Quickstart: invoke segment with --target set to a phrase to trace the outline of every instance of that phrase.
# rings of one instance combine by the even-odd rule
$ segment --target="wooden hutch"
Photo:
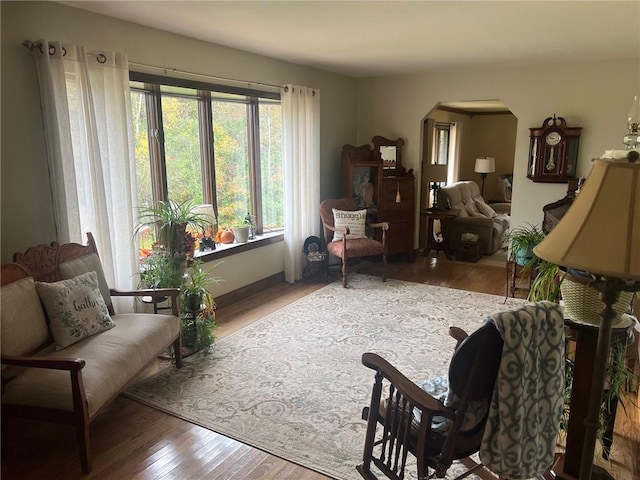
[[[368,210],[368,221],[386,221],[391,225],[387,234],[387,255],[405,253],[411,261],[415,258],[414,240],[415,222],[415,180],[412,170],[407,171],[401,164],[401,151],[404,144],[403,139],[391,140],[376,135],[372,140],[373,148],[368,145],[358,146],[344,145],[342,152],[342,193],[344,197],[354,198],[359,206]]]

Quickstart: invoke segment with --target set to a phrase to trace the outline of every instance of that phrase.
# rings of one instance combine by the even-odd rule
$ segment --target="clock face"
[[[556,131],[552,131],[546,136],[545,141],[548,145],[553,146],[557,145],[561,142],[561,137],[560,133]]]

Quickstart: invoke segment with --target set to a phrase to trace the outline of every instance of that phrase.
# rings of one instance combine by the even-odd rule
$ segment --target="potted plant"
[[[212,271],[215,266],[211,269],[205,270],[202,266],[201,260],[194,260],[191,265],[187,270],[182,284],[181,291],[184,301],[183,303],[186,310],[192,312],[199,311],[204,298],[212,296],[206,287],[212,284],[220,282],[220,279],[211,276]]]
[[[181,288],[182,302],[183,340],[186,347],[198,351],[203,350],[208,351],[214,340],[212,333],[215,327],[215,311],[216,305],[213,296],[207,286],[218,283],[222,280],[212,276],[212,271],[218,264],[210,269],[204,269],[200,260],[194,260],[186,272]]]
[[[192,203],[187,201],[180,203],[171,200],[167,201],[159,201],[155,207],[144,207],[139,210],[139,217],[140,221],[134,230],[136,234],[146,227],[150,227],[155,229],[157,243],[165,247],[166,251],[173,255],[181,255],[187,253],[192,253],[193,245],[185,245],[186,230],[188,227],[194,230],[205,230],[208,226],[209,220],[203,215],[194,211]],[[191,252],[185,252],[186,248],[191,247]]]
[[[512,261],[515,261],[518,265],[531,267],[537,258],[533,252],[533,248],[544,239],[544,233],[536,226],[527,223],[527,226],[523,226],[515,228],[508,234],[507,239],[510,243],[510,254]]]
[[[152,289],[165,288],[177,288],[181,286],[183,278],[183,271],[177,263],[178,259],[165,250],[163,247],[155,246],[148,255],[141,260],[140,265],[140,272],[141,286]]]

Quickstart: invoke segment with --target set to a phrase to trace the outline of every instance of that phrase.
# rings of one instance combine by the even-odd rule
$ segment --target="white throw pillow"
[[[96,272],[89,272],[70,279],[52,283],[36,282],[36,287],[40,298],[48,315],[51,330],[57,351],[85,338],[112,328],[116,325],[111,318],[99,288]]]
[[[497,214],[494,209],[487,204],[476,200],[475,205],[478,211],[484,215],[490,218],[494,218]]]
[[[365,209],[354,211],[347,211],[332,209],[334,218],[334,225],[336,228],[345,227],[349,227],[349,234],[347,234],[347,239],[366,238],[365,229],[367,210]],[[342,240],[343,236],[341,232],[334,232],[333,241]]]
[[[483,216],[485,215],[480,212],[479,212],[473,199],[468,199],[464,201],[464,203],[465,209],[468,214],[473,217],[479,216]]]

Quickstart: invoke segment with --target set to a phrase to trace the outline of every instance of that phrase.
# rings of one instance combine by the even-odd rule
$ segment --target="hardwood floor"
[[[95,479],[264,479],[319,480],[327,477],[133,401],[120,397],[91,425],[93,470],[90,476],[81,476],[73,429],[67,427],[39,422],[2,418],[2,479],[9,480],[90,478]],[[415,262],[391,261],[388,268],[388,277],[498,295],[505,295],[505,268],[448,261],[441,255],[427,257],[419,256]],[[221,338],[323,286],[319,284],[298,283],[293,285],[283,283],[270,287],[239,302],[220,308],[217,313],[218,327],[216,334]],[[620,408],[616,426],[613,465],[620,470],[615,477],[621,479],[640,478],[640,416],[637,408],[631,407],[624,413]],[[372,264],[361,267],[362,273],[376,272],[380,265]],[[154,368],[165,366],[160,362]]]

